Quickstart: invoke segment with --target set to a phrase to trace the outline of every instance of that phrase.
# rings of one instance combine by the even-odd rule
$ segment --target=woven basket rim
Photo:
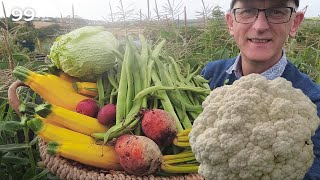
[[[205,179],[199,175],[196,173],[188,174],[177,176],[157,176],[153,175],[139,176],[130,175],[123,171],[110,170],[106,170],[100,169],[79,163],[59,156],[49,155],[47,152],[47,143],[39,137],[39,146],[40,156],[44,164],[48,169],[52,173],[56,175],[62,179],[73,179],[71,180],[90,179],[104,180],[115,179],[162,179],[160,180],[178,179],[202,180]]]

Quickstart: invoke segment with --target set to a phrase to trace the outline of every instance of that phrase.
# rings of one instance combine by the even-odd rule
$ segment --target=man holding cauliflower
[[[209,81],[209,85],[213,90],[203,103],[204,110],[195,121],[189,137],[191,146],[196,158],[200,162],[199,173],[207,179],[302,179],[320,180],[320,86],[313,82],[311,78],[301,72],[287,59],[283,47],[288,37],[294,37],[304,17],[303,12],[298,12],[299,0],[232,0],[230,10],[226,15],[229,30],[241,52],[237,57],[225,60],[219,60],[207,63],[201,74]]]

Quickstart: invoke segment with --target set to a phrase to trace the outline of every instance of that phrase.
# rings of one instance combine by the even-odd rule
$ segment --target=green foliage
[[[5,22],[7,23],[0,23],[0,29],[3,28],[1,29],[5,29],[7,25],[8,29],[13,29],[19,25],[13,21],[12,22],[12,18],[11,17],[6,19],[4,18],[0,18],[0,21]]]
[[[35,39],[37,35],[35,28],[32,22],[33,21],[29,21],[27,22],[19,29],[19,33],[17,35],[17,41],[21,43],[22,41],[31,42],[29,43],[34,43]]]
[[[315,20],[311,19],[306,19],[302,24],[295,38],[290,39],[286,45],[286,51],[287,55],[292,62],[303,72],[309,75],[316,82],[320,85],[320,27],[320,21]]]
[[[36,29],[37,35],[35,42],[36,46],[36,52],[47,55],[50,53],[50,49],[52,45],[55,40],[55,38],[61,35],[60,29],[63,28],[57,23],[55,23],[49,26]]]
[[[215,19],[220,19],[224,20],[224,12],[221,8],[220,6],[215,6],[212,11],[212,18]]]
[[[1,61],[0,69],[9,68],[9,65],[4,65],[10,61],[8,54],[11,54],[12,60],[16,66],[19,63],[25,63],[35,60],[30,58],[36,53],[49,54],[51,46],[56,36],[60,35],[59,29],[61,28],[59,24],[54,24],[50,26],[42,28],[36,29],[32,21],[21,24],[14,22],[9,18],[5,19],[3,17],[0,21],[0,63]]]
[[[214,19],[210,20],[208,26],[204,29],[203,34],[202,34],[198,37],[197,44],[197,51],[193,51],[193,59],[195,60],[200,59],[203,65],[204,64],[209,60],[213,60],[232,57],[238,54],[238,49],[234,44],[233,40],[232,39],[229,35],[229,33],[226,27],[226,23],[220,19],[218,18],[219,19]]]
[[[42,180],[50,179],[54,179],[53,175],[49,173],[49,171],[42,166],[39,166],[37,162],[41,160],[37,143],[38,141],[36,135],[24,125],[20,123],[20,118],[15,114],[13,110],[8,104],[8,100],[4,99],[0,99],[0,172],[1,176],[0,179],[25,180],[35,179]]]
[[[199,65],[202,66],[210,60],[214,60],[219,59],[232,57],[238,54],[239,52],[228,32],[224,19],[219,18],[215,18],[210,20],[206,26],[198,25],[193,25],[185,27],[177,27],[173,25],[168,27],[162,27],[150,28],[145,31],[146,36],[153,41],[157,41],[158,39],[163,38],[167,40],[165,50],[168,54],[174,57],[174,59],[180,63],[182,68],[186,68],[185,64],[190,64],[192,69]]]
[[[41,40],[42,41],[48,39],[54,39],[55,37],[55,35],[59,35],[60,34],[59,30],[62,28],[58,23],[54,23],[56,24],[53,24],[49,26],[37,29],[36,30],[37,34],[37,38]]]
[[[30,52],[31,51],[26,48],[23,47],[23,43],[27,43],[29,40],[31,42],[34,37],[30,35],[30,32],[33,32],[32,27],[33,29],[33,25],[29,23],[30,24],[22,25],[18,25],[17,23],[13,23],[11,19],[7,18],[8,19],[1,19],[0,22],[0,57],[1,67],[12,68],[13,68],[16,63],[17,65],[17,62],[28,61],[29,61],[29,56]],[[6,66],[3,65],[5,62]]]

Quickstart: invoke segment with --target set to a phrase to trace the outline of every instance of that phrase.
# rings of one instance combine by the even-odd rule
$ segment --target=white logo
[[[26,8],[23,10],[20,8],[14,8],[13,10],[12,8],[11,15],[13,16],[12,19],[14,21],[21,21],[19,20],[27,21],[31,21],[33,20],[35,16],[35,12],[34,9],[30,8]]]

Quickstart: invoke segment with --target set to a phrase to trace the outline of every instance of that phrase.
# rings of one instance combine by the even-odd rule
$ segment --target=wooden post
[[[167,15],[166,16],[165,15],[166,19],[167,26],[169,26],[169,21]]]
[[[3,14],[4,12],[5,22],[5,30],[1,30],[1,27],[0,30],[3,35],[4,41],[3,40],[5,48],[8,58],[8,65],[9,69],[13,70],[15,66],[15,64],[13,60],[12,53],[9,41],[10,41],[9,33],[8,18],[6,14],[5,7],[3,2],[2,0]]]
[[[74,11],[74,5],[72,3],[72,18],[74,19],[75,18]]]
[[[111,16],[111,20],[113,24],[114,20],[112,8],[109,0],[109,6],[111,14],[110,13]]]
[[[186,6],[184,6],[184,22],[185,28],[187,25],[187,17]]]
[[[206,21],[207,11],[204,1],[205,0],[201,0],[203,8],[203,14],[204,26],[206,26]]]
[[[2,2],[2,6],[5,20],[6,25],[6,29],[8,29],[8,21],[5,8],[3,1]]]
[[[187,36],[187,17],[186,6],[184,6],[184,32],[186,38]]]
[[[148,12],[147,18],[149,22],[150,19],[150,15],[151,17],[150,11],[150,7],[149,0],[147,0],[147,4]]]
[[[160,21],[160,17],[158,8],[157,3],[157,1],[155,0],[155,9],[158,21]]]
[[[140,11],[139,15],[140,15],[139,28],[138,27],[139,31],[139,35],[141,33],[141,29],[140,29],[142,26],[142,10],[140,9],[139,13]]]

